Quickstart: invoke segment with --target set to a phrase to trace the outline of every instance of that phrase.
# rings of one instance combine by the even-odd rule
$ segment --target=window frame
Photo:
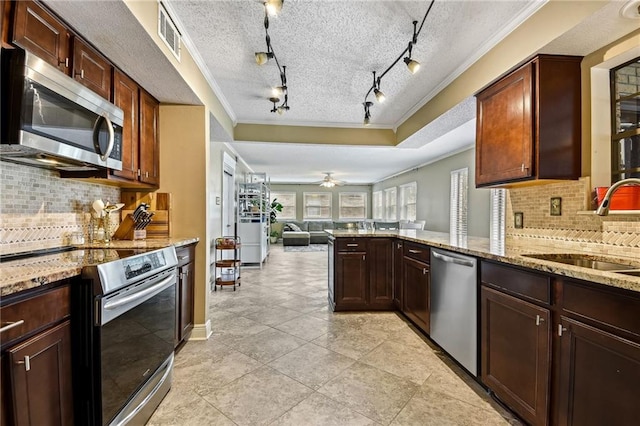
[[[399,219],[402,220],[415,221],[417,218],[417,198],[418,194],[417,189],[417,183],[418,182],[415,181],[405,184],[399,186]],[[406,203],[405,199],[406,195],[406,190],[413,187],[414,195],[414,203],[410,203],[414,206],[413,213],[413,217],[409,217],[408,211],[409,209],[407,208],[410,204]]]
[[[328,221],[332,220],[333,216],[332,201],[332,193],[328,192],[303,192],[303,220],[306,221],[310,220],[319,221],[324,220]],[[308,216],[308,212],[307,211],[308,207],[307,202],[307,197],[310,195],[320,195],[324,197],[328,197],[329,203],[328,207],[329,211],[328,217],[312,217]],[[322,206],[314,206],[318,207],[322,208]]]
[[[372,192],[372,220],[383,220],[385,211],[384,202],[384,196],[382,190]],[[379,203],[377,202],[376,198],[379,198]]]
[[[339,220],[366,220],[368,211],[367,206],[367,192],[363,191],[350,191],[348,192],[339,192],[338,197],[338,216]],[[342,216],[342,209],[343,208],[342,201],[342,197],[343,195],[347,196],[352,195],[363,195],[363,203],[362,207],[363,211],[363,216],[359,216],[355,217],[351,216]]]
[[[288,206],[293,208],[294,216],[290,217],[282,215],[282,212],[278,213],[276,217],[278,221],[283,220],[297,220],[297,192],[293,191],[271,191],[271,201],[278,198],[281,195],[288,195],[286,196],[293,195],[293,206]],[[282,203],[282,199],[277,199],[283,206],[283,213],[285,210],[286,205]]]
[[[389,221],[396,221],[398,213],[398,202],[397,187],[393,186],[384,190],[384,220]],[[394,198],[393,211],[393,215],[391,215],[389,210],[391,206],[387,201],[392,198]],[[393,193],[392,197],[388,195]]]

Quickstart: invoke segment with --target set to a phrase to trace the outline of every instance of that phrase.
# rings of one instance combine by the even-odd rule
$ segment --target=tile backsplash
[[[526,187],[509,189],[506,217],[506,233],[507,241],[525,242],[534,245],[544,245],[549,247],[588,251],[624,256],[626,247],[640,247],[640,215],[634,214],[599,216],[587,212],[595,210],[594,192],[590,185],[590,179],[586,177],[578,180]],[[551,197],[562,197],[561,216],[551,216],[550,211],[550,201]],[[514,228],[514,212],[523,212],[523,228]]]
[[[0,253],[9,253],[65,245],[71,233],[82,232],[86,237],[92,201],[99,198],[105,201],[120,202],[120,188],[81,181],[61,179],[55,171],[20,165],[0,161]]]

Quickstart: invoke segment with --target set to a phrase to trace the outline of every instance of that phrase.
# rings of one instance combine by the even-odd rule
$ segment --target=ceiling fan
[[[321,187],[331,188],[335,186],[340,186],[344,185],[344,182],[335,179],[331,177],[331,172],[324,172],[326,176],[323,179],[323,180],[318,183]]]

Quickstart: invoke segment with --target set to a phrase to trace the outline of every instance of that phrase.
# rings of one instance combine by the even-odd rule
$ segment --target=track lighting
[[[365,95],[365,101],[363,104],[365,107],[365,112],[364,125],[367,126],[370,124],[370,113],[369,108],[372,104],[372,102],[367,101],[368,96],[373,92],[378,103],[384,102],[386,98],[384,94],[380,89],[380,82],[383,77],[402,59],[411,73],[414,74],[420,69],[420,63],[417,61],[412,59],[412,49],[415,44],[417,44],[418,36],[431,10],[435,0],[431,0],[419,28],[417,27],[418,21],[413,21],[413,35],[407,46],[389,67],[376,78],[376,72],[373,70],[373,83]]]
[[[284,0],[267,0],[264,4],[266,11],[269,16],[273,17],[277,16],[280,12],[282,8]]]
[[[264,24],[265,32],[265,39],[267,48],[267,52],[255,52],[255,58],[257,65],[263,65],[273,58],[279,70],[280,78],[280,85],[272,88],[272,96],[268,100],[273,103],[273,107],[269,112],[278,112],[280,115],[289,110],[288,101],[288,90],[286,78],[286,66],[281,66],[271,44],[270,36],[268,32],[269,24],[269,16],[273,16],[281,11],[284,0],[268,0],[263,3],[265,10]],[[275,105],[284,97],[283,103],[279,106]]]
[[[268,60],[274,57],[273,53],[271,52],[256,52],[255,55],[255,59],[257,64],[259,65],[263,65],[268,62]]]

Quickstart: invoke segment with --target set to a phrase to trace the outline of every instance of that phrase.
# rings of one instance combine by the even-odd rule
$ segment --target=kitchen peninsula
[[[434,248],[478,258],[478,274],[472,290],[476,292],[478,335],[477,339],[478,379],[495,396],[531,424],[632,424],[635,420],[635,398],[640,390],[640,256],[640,251],[630,248],[626,257],[608,257],[570,247],[518,244],[499,244],[486,238],[469,237],[452,239],[448,233],[409,230],[391,231],[334,231],[329,231],[329,304],[335,310],[398,310],[426,335],[430,336],[430,319],[434,316],[431,278],[435,273],[431,259]],[[445,312],[453,321],[461,312]]]

